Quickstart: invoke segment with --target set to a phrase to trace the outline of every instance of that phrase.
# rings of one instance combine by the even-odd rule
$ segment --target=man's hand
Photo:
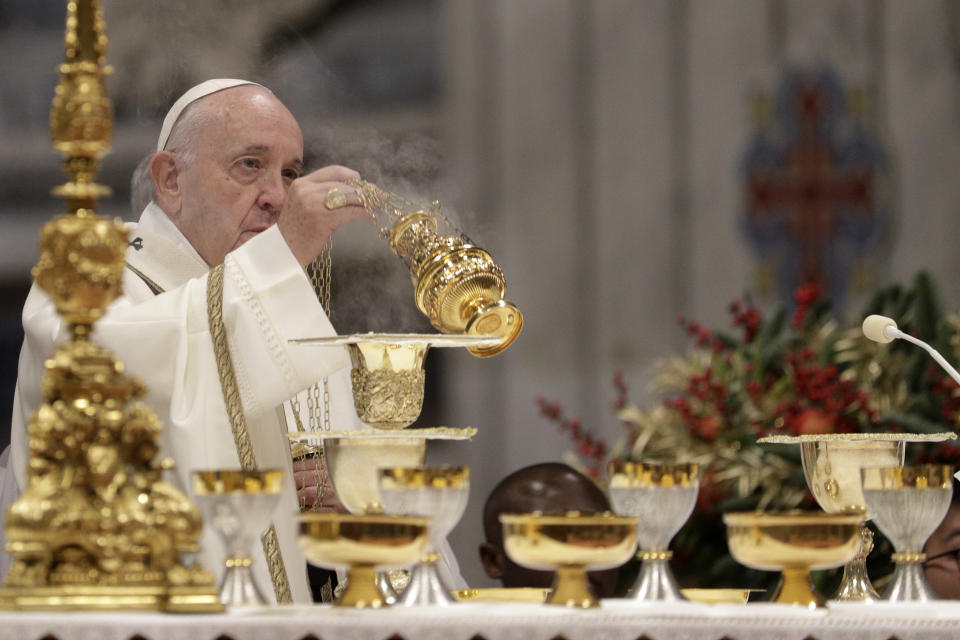
[[[336,495],[322,456],[316,455],[311,455],[293,461],[293,465],[295,482],[299,503],[304,511],[327,512],[334,512],[347,513],[345,508]]]
[[[370,218],[369,214],[361,205],[356,189],[344,183],[349,180],[359,179],[359,173],[341,166],[329,166],[317,170],[292,182],[288,188],[283,206],[280,212],[277,224],[285,240],[299,262],[304,267],[316,258],[337,228],[346,223],[359,218]],[[335,188],[342,196],[335,193],[331,198],[331,192]]]

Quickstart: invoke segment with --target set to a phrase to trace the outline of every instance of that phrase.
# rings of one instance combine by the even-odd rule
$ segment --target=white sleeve
[[[172,449],[167,451],[181,465],[179,453],[211,465],[224,465],[237,459],[225,414],[207,316],[207,275],[139,303],[121,296],[95,326],[94,340],[112,351],[148,388],[147,400],[165,423]],[[289,338],[333,334],[333,330],[307,278],[275,226],[226,256],[224,284],[223,319],[246,415],[262,415],[310,384],[346,366],[349,361],[343,350],[326,350],[322,358],[313,350],[289,346]],[[66,332],[48,296],[34,286],[24,307],[25,342],[21,354],[12,438],[14,465],[20,485],[25,486],[26,434],[27,417],[39,406],[43,363]]]

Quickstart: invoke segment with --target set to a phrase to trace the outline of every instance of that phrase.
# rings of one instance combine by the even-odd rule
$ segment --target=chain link
[[[443,221],[453,233],[467,239],[463,231],[446,216],[439,200],[434,200],[428,208],[424,206],[397,194],[383,190],[369,182],[358,178],[349,180],[345,183],[355,188],[362,207],[370,214],[378,228],[381,239],[387,239],[391,229],[397,220],[410,213],[419,211],[428,210],[436,217]]]
[[[330,239],[315,261],[307,266],[307,273],[316,294],[325,312],[329,316],[331,308],[332,258],[332,239]],[[330,399],[328,378],[323,378],[322,383],[315,383],[307,389],[307,412],[309,431],[330,431]],[[322,460],[319,468],[315,469],[317,488],[317,495],[311,509],[322,503],[325,491],[327,470],[325,460]],[[298,432],[306,432],[301,415],[302,406],[295,395],[290,401],[292,411]],[[301,497],[300,506],[301,510],[308,510],[305,499]],[[323,457],[323,450],[320,446],[316,451],[316,456]],[[322,384],[322,394],[320,389]]]

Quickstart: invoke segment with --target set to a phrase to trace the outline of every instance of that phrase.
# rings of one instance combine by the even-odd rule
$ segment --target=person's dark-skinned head
[[[960,493],[958,484],[955,480],[952,501],[944,519],[928,539],[924,549],[927,557],[923,565],[926,578],[932,588],[944,599],[960,599]]]
[[[501,513],[527,513],[538,511],[548,515],[557,515],[572,511],[578,511],[585,514],[598,513],[611,510],[605,494],[588,478],[567,465],[559,463],[543,463],[522,468],[506,477],[492,490],[484,506],[483,519],[486,542],[479,546],[480,558],[487,576],[502,581],[503,587],[514,588],[521,587],[550,588],[553,582],[554,572],[527,569],[513,562],[504,551],[502,529],[499,517]],[[613,597],[617,586],[617,569],[589,572],[590,581],[598,597]]]

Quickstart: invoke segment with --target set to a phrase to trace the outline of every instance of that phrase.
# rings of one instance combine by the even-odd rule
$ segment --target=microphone
[[[914,337],[899,330],[896,323],[893,319],[879,315],[869,315],[862,322],[862,332],[866,337],[876,342],[884,344],[891,342],[896,339],[903,339],[926,350],[933,358],[950,376],[953,380],[960,384],[960,374],[945,360],[941,354],[926,343]]]

